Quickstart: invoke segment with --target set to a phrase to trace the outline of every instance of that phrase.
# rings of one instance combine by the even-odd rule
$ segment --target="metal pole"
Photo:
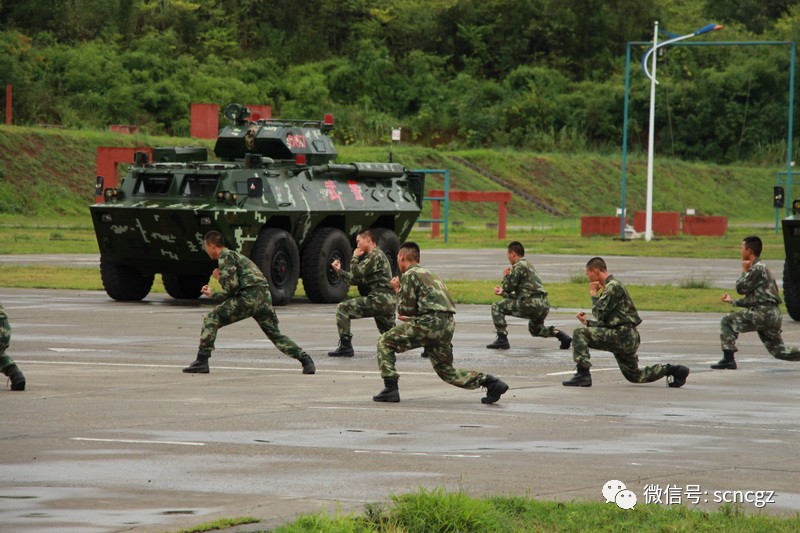
[[[658,45],[658,21],[655,21],[654,28],[652,67],[650,98],[648,146],[647,181],[646,214],[645,241],[652,241],[652,224],[653,170],[654,144],[655,97],[656,91],[656,62],[657,53],[655,49]]]
[[[626,202],[626,178],[627,156],[628,133],[630,77],[631,42],[628,42],[626,54],[625,73],[625,84],[624,101],[623,124],[622,154],[621,171],[621,210],[620,233],[620,239],[625,240]]]
[[[794,95],[796,43],[792,41],[791,45],[790,62],[789,91],[789,108],[787,134],[787,185],[785,193],[785,205],[787,209],[787,216],[790,212],[793,199],[791,192],[792,182],[793,134],[793,115]]]

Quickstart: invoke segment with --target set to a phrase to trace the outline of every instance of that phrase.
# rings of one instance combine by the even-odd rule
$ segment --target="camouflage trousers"
[[[424,346],[435,372],[445,382],[464,389],[477,389],[486,378],[486,374],[474,371],[453,368],[452,340],[455,324],[452,314],[443,312],[426,314],[401,323],[385,333],[379,339],[377,345],[377,358],[382,378],[397,378],[398,374],[395,369],[396,353]]]
[[[10,342],[11,334],[11,330],[9,322],[1,305],[0,308],[0,371],[11,365],[15,364],[13,360],[6,352]]]
[[[721,340],[722,350],[736,352],[737,350],[735,343],[738,337],[739,333],[756,331],[761,341],[771,355],[778,359],[795,361],[800,359],[800,348],[794,347],[786,347],[781,337],[782,317],[780,308],[776,306],[747,308],[726,315],[721,322]]]
[[[549,312],[550,307],[546,298],[535,298],[527,300],[505,298],[492,304],[491,309],[492,318],[497,334],[507,334],[507,324],[505,316],[510,315],[519,318],[529,319],[528,326],[528,330],[532,336],[545,338],[552,337],[556,335],[554,326],[545,327],[544,322]]]
[[[395,326],[396,297],[393,293],[371,291],[368,296],[352,298],[339,303],[336,310],[336,322],[340,338],[351,338],[351,319],[373,317],[380,333],[384,333]]]
[[[262,330],[279,351],[295,359],[302,358],[306,354],[298,345],[280,331],[278,325],[278,319],[271,304],[271,298],[267,288],[254,288],[245,290],[236,295],[230,297],[216,307],[206,315],[203,323],[198,355],[210,356],[215,347],[215,342],[218,330],[225,326],[251,317],[258,323]]]
[[[658,364],[640,369],[638,363],[638,357],[636,353],[640,343],[640,337],[635,327],[624,326],[616,328],[596,327],[584,327],[576,329],[573,334],[573,358],[578,368],[588,370],[591,366],[589,348],[612,352],[623,375],[629,382],[638,383],[648,383],[663,378],[667,369],[667,365]]]

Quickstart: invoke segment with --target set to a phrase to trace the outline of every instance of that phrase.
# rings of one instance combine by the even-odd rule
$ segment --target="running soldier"
[[[440,278],[419,265],[420,249],[416,243],[408,242],[401,246],[398,255],[398,265],[403,277],[391,279],[391,285],[398,294],[398,318],[401,323],[382,335],[377,342],[378,362],[385,388],[372,399],[377,402],[399,402],[398,374],[395,369],[396,353],[424,346],[436,374],[445,382],[464,389],[475,389],[482,386],[487,389],[486,396],[480,400],[485,404],[496,403],[508,389],[508,385],[493,376],[474,371],[453,368],[452,339],[455,327],[454,317],[455,307],[447,288]]]
[[[26,379],[13,360],[6,352],[10,342],[11,334],[11,330],[7,315],[0,303],[0,371],[7,376],[12,391],[24,391],[26,383]]]
[[[197,359],[184,369],[183,373],[210,373],[208,361],[214,348],[218,329],[249,317],[254,318],[266,335],[281,352],[301,362],[304,374],[315,374],[315,366],[311,357],[300,348],[288,337],[280,332],[278,325],[278,319],[274,311],[267,281],[260,269],[247,257],[235,251],[226,248],[222,234],[216,231],[209,231],[204,238],[205,251],[212,260],[218,260],[219,267],[213,271],[212,276],[218,280],[223,290],[215,293],[208,285],[203,286],[201,293],[209,297],[224,300],[211,311],[204,319]]]
[[[690,371],[687,367],[681,365],[659,364],[639,369],[637,351],[640,344],[640,337],[636,327],[642,322],[626,288],[608,272],[605,262],[601,257],[594,257],[586,264],[586,275],[589,281],[589,291],[593,304],[592,311],[593,319],[588,318],[585,312],[580,312],[576,316],[585,327],[576,329],[573,334],[573,358],[576,364],[576,374],[569,380],[561,383],[565,386],[591,387],[592,383],[590,372],[590,359],[589,348],[613,352],[623,376],[631,383],[649,383],[667,376],[667,386],[676,388],[684,385]]]
[[[395,318],[396,296],[390,284],[392,276],[390,263],[383,251],[377,246],[374,231],[367,229],[358,233],[356,237],[357,246],[351,261],[351,272],[342,270],[340,260],[336,259],[330,265],[348,284],[365,286],[370,290],[367,296],[348,299],[338,304],[336,311],[336,319],[339,336],[339,347],[327,353],[330,357],[351,357],[355,354],[352,345],[351,320],[373,316],[381,335],[395,326]]]
[[[511,266],[504,269],[502,285],[494,288],[494,293],[504,298],[491,305],[491,312],[496,334],[496,340],[485,347],[492,349],[509,349],[510,345],[508,341],[506,315],[528,319],[528,330],[533,337],[556,337],[560,342],[559,349],[566,350],[571,347],[572,340],[570,336],[552,326],[545,326],[544,321],[550,309],[546,291],[536,268],[525,259],[525,249],[520,242],[515,241],[508,244],[507,255]]]
[[[735,344],[739,333],[756,331],[761,341],[771,355],[777,359],[793,361],[800,360],[800,348],[787,348],[782,339],[782,316],[779,306],[782,302],[775,279],[760,257],[763,247],[761,239],[756,236],[747,236],[741,244],[742,274],[736,283],[736,292],[744,297],[735,301],[728,293],[722,294],[722,301],[744,309],[727,314],[721,321],[721,345],[724,356],[718,363],[711,365],[711,369],[737,369],[737,364],[733,356],[737,349]]]

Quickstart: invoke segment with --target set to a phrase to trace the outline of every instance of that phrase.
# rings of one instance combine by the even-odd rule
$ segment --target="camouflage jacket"
[[[455,313],[455,305],[443,281],[436,275],[416,264],[412,266],[401,276],[398,307],[398,314],[404,316],[415,317],[434,312],[444,312]]]
[[[369,253],[358,256],[354,255],[351,261],[351,271],[349,272],[342,270],[338,271],[342,277],[348,284],[353,285],[362,284],[370,287],[372,291],[385,292],[393,292],[389,283],[392,276],[390,263],[384,252],[376,246]]]
[[[215,291],[214,298],[227,298],[236,294],[247,288],[260,286],[266,289],[268,288],[268,282],[259,268],[250,259],[238,252],[226,248],[219,257],[218,262],[218,267],[220,271],[220,276],[219,281],[223,291]]]
[[[769,270],[760,258],[756,258],[753,262],[748,271],[743,273],[736,283],[736,290],[738,294],[744,295],[744,298],[732,301],[733,306],[746,307],[775,306],[779,305],[782,301],[780,297],[776,281]]]
[[[611,275],[606,278],[605,286],[602,291],[592,298],[593,305],[592,312],[594,319],[587,320],[587,325],[593,327],[606,327],[613,328],[626,325],[636,327],[642,322],[627,289]]]
[[[0,305],[0,320],[1,320],[8,317],[7,316],[1,303]]]
[[[536,268],[524,258],[520,258],[511,268],[510,273],[503,277],[502,286],[502,296],[506,298],[519,299],[525,299],[546,297],[547,295],[540,277]]]

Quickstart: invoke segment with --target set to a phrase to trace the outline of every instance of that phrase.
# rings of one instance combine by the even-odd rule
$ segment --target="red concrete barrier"
[[[497,203],[498,207],[498,239],[505,239],[506,235],[507,221],[507,204],[511,201],[512,193],[508,191],[464,191],[451,189],[449,192],[449,200],[452,202],[456,201],[479,202],[490,202]],[[441,219],[440,209],[440,205],[444,198],[444,190],[431,190],[427,193],[433,202],[432,209],[432,217],[435,219]],[[432,229],[432,237],[439,237],[439,223],[434,221]]]
[[[191,103],[190,133],[191,137],[205,139],[216,139],[219,132],[219,106],[214,104]]]
[[[103,176],[105,188],[112,188],[117,187],[118,178],[118,163],[133,163],[135,151],[143,151],[148,154],[148,158],[152,159],[152,149],[148,147],[97,147],[96,172],[96,176]],[[98,196],[96,200],[98,204],[103,201],[103,196]]]
[[[604,216],[583,216],[581,219],[581,236],[604,235],[620,235],[620,217]]]
[[[680,232],[680,214],[677,212],[652,212],[652,230],[654,234],[670,236],[677,236]],[[634,213],[634,230],[641,233],[646,231],[646,212],[641,211]]]
[[[683,216],[683,234],[689,235],[712,236],[724,236],[727,232],[728,222],[726,216],[687,216]]]

